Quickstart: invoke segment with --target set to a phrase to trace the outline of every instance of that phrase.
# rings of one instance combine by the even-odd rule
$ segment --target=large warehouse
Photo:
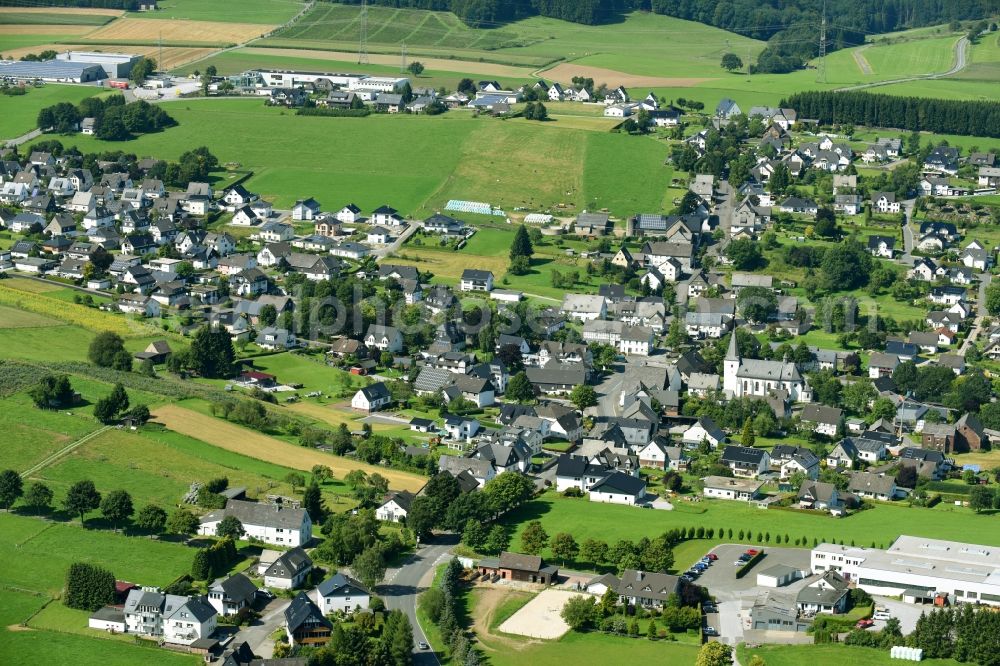
[[[104,70],[108,78],[128,78],[134,65],[140,60],[141,56],[132,54],[72,51],[57,53],[56,60],[66,62],[99,64]]]
[[[886,550],[846,546],[823,542],[811,551],[811,570],[817,573],[829,570],[837,571],[869,593],[890,596],[901,596],[907,601],[925,603],[931,602],[939,593],[947,594],[955,601],[1000,606],[1000,548],[902,535]]]
[[[0,61],[0,80],[6,80],[29,81],[38,80],[57,83],[84,83],[98,81],[108,78],[106,71],[100,64],[83,62],[67,62],[59,60],[37,62],[29,61]]]

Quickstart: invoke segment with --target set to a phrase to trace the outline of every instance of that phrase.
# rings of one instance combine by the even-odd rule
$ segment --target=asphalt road
[[[416,646],[422,641],[429,643],[416,618],[416,605],[418,595],[432,584],[435,566],[443,561],[457,542],[457,535],[443,535],[436,538],[434,542],[423,547],[400,567],[387,573],[386,580],[377,590],[390,610],[402,610],[408,617],[413,630],[414,645],[413,666],[439,666],[440,662],[433,650],[419,650]]]
[[[274,644],[269,635],[284,624],[284,611],[292,602],[288,599],[279,597],[273,600],[264,608],[261,618],[251,625],[244,628],[237,634],[237,641],[246,641],[257,656],[264,658],[270,658],[273,653]]]

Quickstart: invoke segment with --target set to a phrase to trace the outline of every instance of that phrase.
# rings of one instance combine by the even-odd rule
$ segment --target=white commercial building
[[[891,596],[901,596],[908,601],[929,602],[939,594],[946,594],[959,602],[979,603],[1000,606],[1000,548],[935,539],[902,535],[886,550],[845,546],[823,543],[812,550],[810,566],[814,573],[831,570],[837,571],[869,593]]]

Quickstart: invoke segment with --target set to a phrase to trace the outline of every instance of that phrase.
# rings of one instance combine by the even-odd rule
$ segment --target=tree
[[[319,484],[314,476],[310,484],[305,490],[302,503],[303,507],[308,513],[313,524],[320,524],[325,514],[325,508]]]
[[[880,419],[892,420],[896,416],[897,408],[891,399],[884,397],[879,397],[872,406],[870,417],[873,421]]]
[[[501,524],[495,524],[491,527],[483,548],[487,553],[498,554],[504,551],[509,547],[510,539],[506,529]]]
[[[698,666],[728,666],[732,660],[732,650],[731,646],[718,642],[711,642],[703,645],[698,654],[695,664]]]
[[[137,85],[142,85],[147,77],[151,75],[156,70],[156,63],[149,58],[143,57],[136,63],[133,66],[130,73],[130,79]]]
[[[240,520],[235,516],[227,516],[219,522],[216,528],[216,536],[220,538],[228,538],[234,541],[238,540],[244,536],[246,532],[244,527]]]
[[[88,358],[90,362],[101,367],[113,367],[116,357],[123,353],[127,354],[124,344],[124,340],[120,336],[113,332],[109,331],[100,332],[91,342],[88,351]]]
[[[869,404],[878,396],[878,394],[869,378],[863,378],[846,386],[842,393],[842,400],[844,404],[848,409],[857,414],[862,414],[866,412]]]
[[[100,509],[103,516],[111,522],[116,532],[118,523],[125,521],[133,515],[134,511],[133,503],[130,494],[123,490],[115,490],[104,496],[100,503]]]
[[[781,161],[775,168],[773,173],[768,181],[768,189],[770,193],[777,195],[783,194],[790,184],[790,174],[787,165]]]
[[[547,546],[549,536],[539,521],[536,520],[529,523],[521,535],[521,542],[523,550],[528,554],[537,555]]]
[[[278,312],[273,304],[267,304],[262,307],[259,314],[259,323],[261,327],[274,326],[277,319]]]
[[[10,508],[23,493],[22,478],[15,470],[8,469],[0,472],[0,508],[9,511]]]
[[[595,605],[596,601],[593,596],[588,596],[580,595],[569,598],[564,605],[560,613],[561,617],[572,630],[579,630],[587,626],[593,621],[595,614]]]
[[[777,312],[777,297],[771,289],[765,287],[751,286],[740,290],[737,297],[737,306],[740,312],[749,322],[758,324],[767,322],[769,318]]]
[[[551,547],[553,556],[562,561],[565,566],[566,561],[573,560],[579,552],[579,547],[575,539],[571,533],[563,532],[555,535],[552,540]]]
[[[469,519],[467,522],[463,531],[461,540],[464,545],[476,551],[480,550],[486,542],[487,538],[486,528],[482,522],[474,519]]]
[[[986,291],[986,296],[985,303],[988,313],[992,316],[1000,315],[1000,283],[996,282],[992,282]]]
[[[759,655],[753,655],[748,663],[748,666],[766,666],[766,661]],[[892,619],[897,619],[895,618],[889,618]]]
[[[532,497],[535,489],[534,483],[531,478],[519,473],[510,472],[498,475],[487,483],[483,491],[487,495],[490,508],[497,514],[503,514],[519,506]]]
[[[110,394],[103,398],[99,399],[94,408],[94,416],[100,422],[106,425],[114,423],[120,414],[129,408],[129,399],[124,387],[120,382],[114,385]]]
[[[525,403],[533,401],[535,397],[534,388],[524,371],[521,371],[514,375],[509,382],[504,396],[511,401],[521,403]]]
[[[370,590],[374,591],[378,583],[380,583],[385,576],[386,566],[382,551],[379,545],[375,544],[367,548],[358,555],[354,560],[351,567],[353,572],[364,585]]]
[[[735,54],[731,53],[727,53],[722,56],[721,67],[730,72],[744,68],[743,67],[743,61]]]
[[[59,409],[71,406],[75,399],[75,394],[67,375],[46,375],[38,384],[30,389],[28,393],[35,405],[41,409]]]
[[[839,234],[839,230],[836,223],[836,217],[833,209],[826,207],[820,207],[816,215],[813,227],[815,235],[824,238],[836,238]]]
[[[39,482],[33,482],[27,489],[23,496],[24,504],[36,512],[40,512],[42,509],[50,509],[53,498],[53,493],[51,489],[43,483]]]
[[[69,607],[92,612],[106,605],[114,603],[115,597],[115,576],[110,571],[88,563],[76,562],[71,565],[67,573],[64,600],[65,605]]]
[[[298,472],[290,472],[282,479],[292,487],[293,493],[297,488],[305,485],[305,478],[303,474]]]
[[[407,70],[416,77],[419,77],[425,68],[421,62],[417,61],[413,61],[408,65]]]
[[[738,270],[753,270],[762,266],[764,262],[764,258],[758,243],[750,239],[743,238],[731,241],[725,250],[726,256]]]
[[[582,411],[588,407],[594,406],[598,404],[597,394],[593,387],[583,384],[581,384],[574,387],[570,395],[570,400],[578,410]]]
[[[992,509],[994,505],[996,493],[993,489],[983,485],[977,485],[970,490],[969,506],[977,513],[983,510]]]
[[[755,442],[755,435],[751,418],[747,417],[744,422],[741,438],[741,444],[745,447],[753,447]]]
[[[101,502],[101,495],[96,489],[93,482],[89,480],[79,480],[70,487],[64,500],[64,507],[70,514],[79,515],[82,525],[83,523],[85,514],[98,508]]]
[[[165,510],[159,506],[154,504],[149,504],[141,508],[136,517],[135,525],[141,529],[151,533],[159,533],[164,530],[167,520],[167,514]]]
[[[191,367],[200,375],[207,378],[222,378],[229,377],[232,373],[233,364],[235,360],[235,352],[230,335],[224,329],[205,326],[199,329],[194,336],[188,355]]]
[[[470,78],[462,78],[456,87],[457,92],[468,95],[472,95],[476,94],[477,90],[475,82]]]
[[[607,543],[593,538],[588,538],[583,541],[580,547],[580,557],[585,561],[595,565],[606,560],[608,552],[608,547]]]
[[[512,260],[518,257],[526,257],[530,259],[534,252],[532,243],[526,228],[524,225],[520,225],[511,244],[509,255],[510,259]]]
[[[200,522],[198,518],[188,510],[184,508],[179,508],[169,518],[166,524],[166,531],[171,534],[186,535],[194,534],[198,529]]]

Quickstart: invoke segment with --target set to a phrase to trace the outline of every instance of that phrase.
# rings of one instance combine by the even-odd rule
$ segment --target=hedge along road
[[[249,429],[175,405],[165,405],[154,409],[152,419],[174,431],[217,447],[276,464],[308,471],[315,465],[325,465],[331,468],[336,478],[343,479],[351,470],[360,469],[367,474],[378,473],[388,480],[390,488],[415,492],[422,488],[427,479],[418,475],[363,463],[309,448],[294,445]]]

